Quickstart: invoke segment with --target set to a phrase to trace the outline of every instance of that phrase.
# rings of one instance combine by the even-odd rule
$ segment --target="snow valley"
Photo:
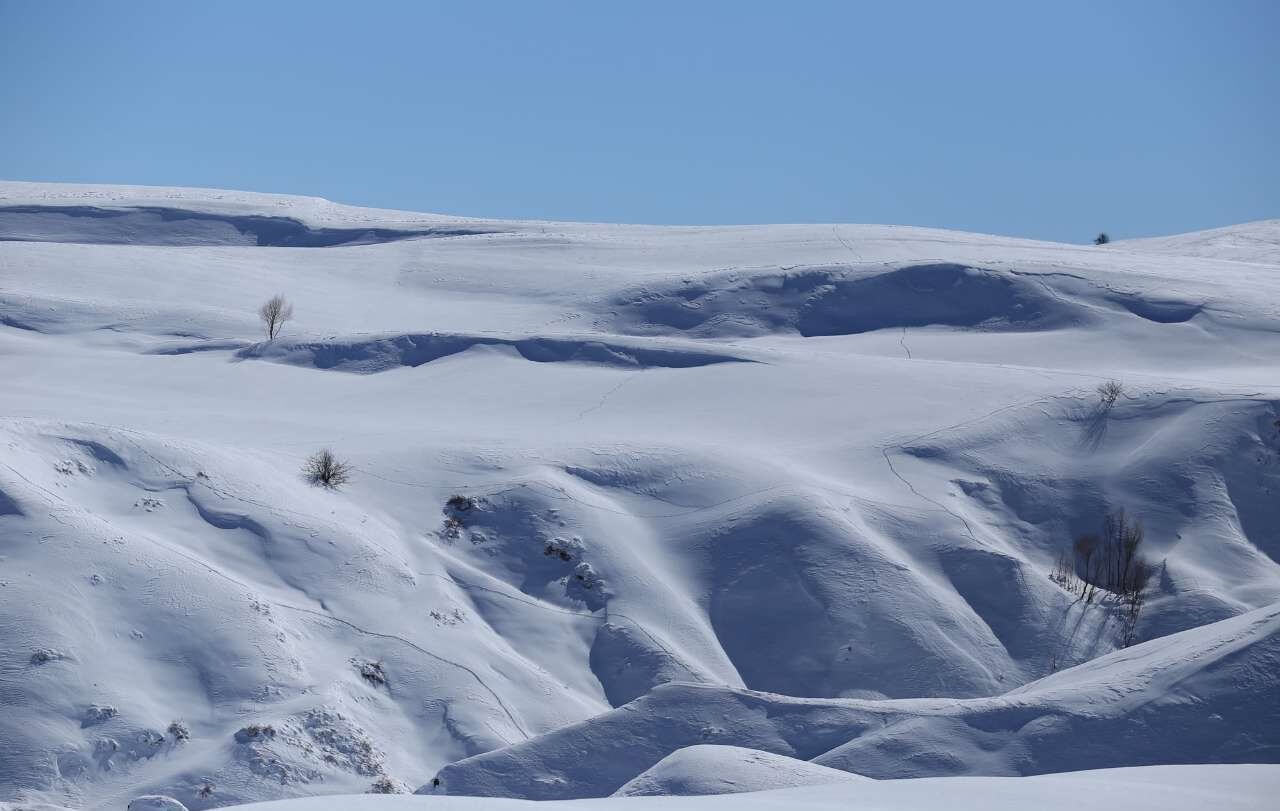
[[[222,191],[0,183],[0,808],[204,808],[287,799],[280,811],[530,808],[529,800],[589,800],[572,808],[938,808],[1077,807],[1080,797],[1104,792],[1138,808],[1263,807],[1280,787],[1280,747],[1280,220],[1170,237],[1079,246],[905,227],[846,225],[672,227],[493,221],[353,208],[314,199]]]

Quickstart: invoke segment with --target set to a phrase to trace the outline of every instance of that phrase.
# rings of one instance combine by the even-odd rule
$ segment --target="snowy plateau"
[[[671,227],[484,220],[356,208],[310,198],[205,190],[0,182],[0,808],[168,811],[254,803],[264,811],[866,809],[1273,809],[1280,785],[1280,220],[1104,245],[1071,245],[908,227],[849,225]],[[324,448],[349,466],[341,487],[316,486],[301,471]],[[258,307],[280,293],[294,310],[274,340],[266,340]]]

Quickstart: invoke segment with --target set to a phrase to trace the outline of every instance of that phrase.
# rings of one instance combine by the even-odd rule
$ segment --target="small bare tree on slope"
[[[1124,387],[1121,381],[1112,379],[1101,384],[1096,388],[1100,399],[1100,407],[1104,410],[1108,410],[1113,407],[1118,398],[1124,393]]]
[[[259,310],[259,316],[266,328],[268,341],[273,340],[279,333],[284,323],[293,317],[293,307],[281,294],[277,294],[262,305]]]
[[[303,475],[311,484],[333,489],[345,484],[350,480],[352,473],[352,466],[347,462],[339,459],[327,448],[319,451],[308,458],[303,469]]]

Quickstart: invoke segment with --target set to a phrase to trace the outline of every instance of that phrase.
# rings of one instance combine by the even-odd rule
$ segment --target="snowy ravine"
[[[1280,753],[1280,220],[1164,238],[1079,246],[906,227],[805,225],[694,228],[496,221],[352,208],[317,199],[219,191],[0,182],[0,802],[121,810],[140,795],[167,795],[189,808],[382,790],[436,797],[298,799],[279,810],[530,808],[514,800],[600,798],[580,807],[676,809],[893,807],[1078,808],[1080,795],[1108,793],[1132,808],[1259,808],[1280,791],[1280,765]],[[1058,561],[1119,510],[1145,530],[1140,557],[1152,570],[1136,615],[1110,592],[1085,600]],[[304,460],[326,446],[353,466],[350,483],[328,490],[302,478]],[[278,339],[265,341],[257,308],[278,292],[295,308]],[[1110,379],[1122,384],[1112,403],[1096,390]]]

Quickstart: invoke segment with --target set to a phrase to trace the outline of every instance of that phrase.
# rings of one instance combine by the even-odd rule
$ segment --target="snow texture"
[[[1280,220],[1157,239],[1078,246],[916,228],[852,225],[673,227],[497,221],[352,208],[314,199],[224,191],[0,182],[0,803],[117,810],[157,795],[193,810],[300,797],[289,809],[505,806],[459,795],[685,807],[938,807],[1079,807],[1080,798],[1121,790],[1134,808],[1254,807],[1278,789],[1275,766],[1191,766],[1280,762]],[[1136,623],[1112,594],[1088,602],[1052,578],[1060,556],[1117,509],[1142,522],[1152,578]],[[322,447],[351,465],[351,481],[334,489],[310,486],[301,468]],[[295,306],[278,339],[266,341],[256,310],[278,292]],[[613,795],[726,793],[737,796],[609,798]],[[1096,392],[1109,379],[1123,383],[1113,403]],[[1126,766],[1150,768],[1002,779]]]

